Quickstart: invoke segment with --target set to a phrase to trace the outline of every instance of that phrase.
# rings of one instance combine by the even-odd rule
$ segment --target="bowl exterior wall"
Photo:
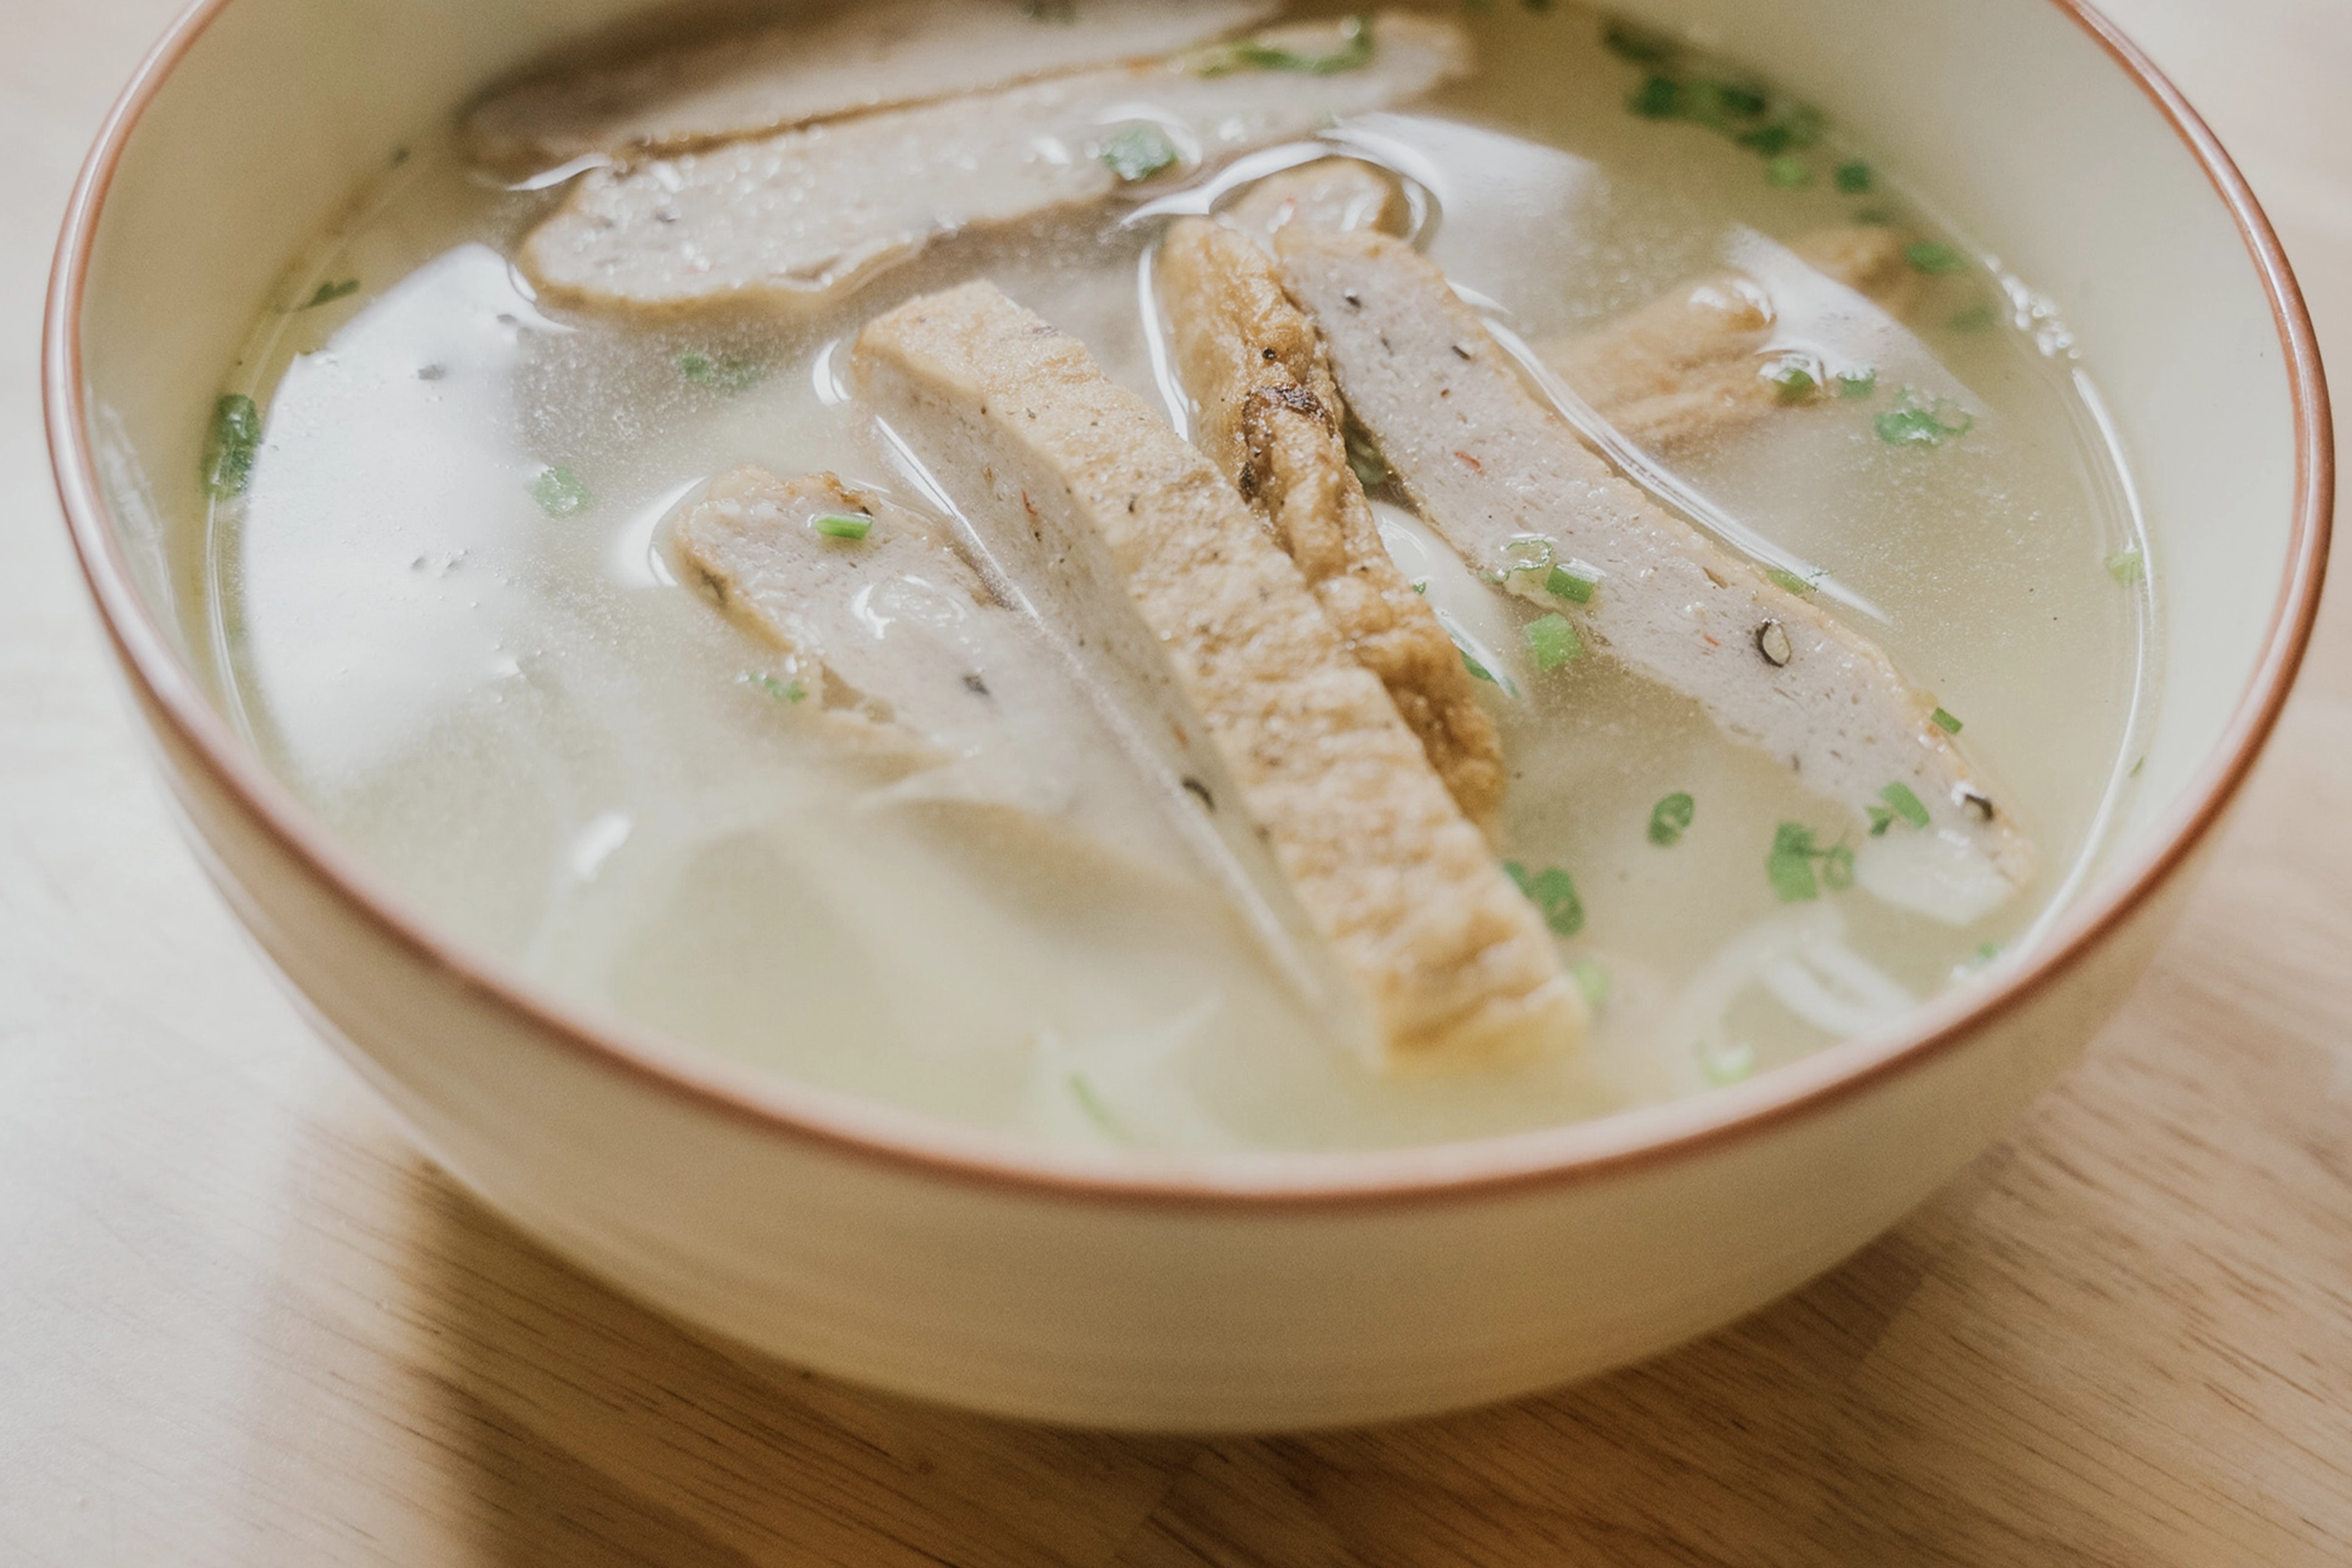
[[[2190,881],[2177,860],[2051,981],[1930,1049],[1790,1110],[1689,1144],[1508,1187],[1306,1205],[1159,1201],[962,1175],[783,1127],[635,1068],[403,935],[366,877],[331,871],[281,828],[304,814],[281,787],[232,782],[259,765],[215,732],[200,745],[184,716],[205,700],[169,602],[168,545],[191,527],[187,482],[224,364],[299,246],[409,137],[430,133],[469,85],[634,0],[234,0],[186,47],[128,139],[90,247],[88,299],[51,370],[52,418],[84,416],[61,381],[86,383],[89,426],[63,481],[84,554],[184,815],[215,879],[332,1041],[451,1171],[552,1247],[647,1300],[758,1349],[870,1384],[1008,1415],[1094,1426],[1208,1431],[1294,1427],[1393,1418],[1510,1396],[1628,1362],[1716,1327],[1794,1287],[1864,1245],[1971,1159],[2079,1050],[2146,963]],[[1834,0],[1767,11],[1728,0],[1641,0],[1660,20],[1712,26],[1752,59],[1847,107],[1833,65],[1862,89],[1852,118],[1921,188],[1954,191],[1970,222],[2023,198],[2058,217],[2019,242],[2018,265],[2059,289],[2096,277],[2102,287],[2076,323],[2147,486],[2158,557],[2198,584],[2207,613],[2169,621],[2163,716],[2133,837],[2185,830],[2168,813],[2261,732],[2234,731],[2255,651],[2291,670],[2294,654],[2261,615],[2289,569],[2302,469],[2326,451],[2292,452],[2292,403],[2259,279],[2202,170],[2121,72],[2044,0],[2001,0],[1946,12]],[[1949,67],[1927,86],[1872,86],[1858,51],[1896,46]],[[1945,100],[2004,105],[1969,138]]]
[[[1727,1323],[1805,1281],[1864,1245],[1964,1165],[2075,1056],[2145,964],[2190,878],[2179,876],[2062,983],[1944,1048],[1932,1061],[1694,1152],[1603,1169],[1563,1184],[1276,1208],[1105,1196],[952,1177],[767,1128],[730,1107],[649,1085],[385,931],[227,791],[152,702],[144,707],[186,820],[216,881],[326,1034],[449,1171],[554,1249],[647,1301],[769,1354],[906,1394],[1013,1416],[1099,1427],[1196,1431],[1291,1429],[1394,1419],[1510,1397],[1638,1359]]]

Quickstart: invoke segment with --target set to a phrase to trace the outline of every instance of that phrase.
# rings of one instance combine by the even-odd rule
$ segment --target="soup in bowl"
[[[632,18],[618,5],[304,9],[237,0],[193,12],[126,94],[75,201],[54,289],[47,373],[61,487],[89,575],[200,847],[276,965],[438,1161],[543,1239],[639,1295],[767,1351],[877,1384],[1013,1415],[1199,1430],[1379,1419],[1507,1395],[1629,1360],[1725,1321],[1838,1260],[1951,1174],[2077,1051],[2143,965],[2286,690],[2315,605],[2329,489],[2324,391],[2291,277],[2243,184],[2179,100],[2093,16],[2037,0],[1958,19],[1812,4],[1764,28],[1736,8],[958,2]]]

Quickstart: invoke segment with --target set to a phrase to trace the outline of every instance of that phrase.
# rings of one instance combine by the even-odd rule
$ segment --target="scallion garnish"
[[[1871,164],[1860,160],[1849,160],[1839,164],[1835,170],[1834,180],[1837,190],[1846,194],[1865,194],[1873,188],[1874,177]]]
[[[1963,730],[1963,722],[1941,706],[1937,706],[1930,716],[1931,721],[1947,733],[1956,735]]]
[[[205,490],[215,499],[226,499],[244,492],[248,483],[262,436],[261,419],[253,398],[241,394],[229,394],[217,398],[199,471]]]
[[[302,305],[296,307],[297,311],[316,308],[347,297],[357,292],[360,287],[360,281],[354,278],[337,282],[321,282],[316,290]]]
[[[796,679],[789,682],[779,681],[772,675],[762,672],[752,677],[755,683],[773,700],[783,702],[796,704],[804,700],[807,694],[805,687],[802,681]]]
[[[1906,259],[1913,268],[1923,273],[1935,275],[1954,274],[1964,270],[1968,264],[1966,254],[1953,245],[1938,240],[1923,240],[1911,244],[1905,251]]]
[[[1098,157],[1122,182],[1134,183],[1149,178],[1179,161],[1179,151],[1164,132],[1150,124],[1133,124],[1120,130],[1105,142]]]
[[[1801,402],[1812,394],[1819,384],[1811,369],[1801,362],[1786,358],[1767,367],[1762,374],[1776,386],[1778,402],[1787,405]]]
[[[1888,784],[1880,791],[1880,797],[1895,816],[1916,828],[1926,829],[1930,824],[1929,813],[1916,794],[1906,784],[1898,781]]]
[[[1573,937],[1582,929],[1586,914],[1569,872],[1555,866],[1532,874],[1518,861],[1506,861],[1503,868],[1521,891],[1542,913],[1549,929],[1561,937]]]
[[[1523,573],[1548,572],[1557,560],[1557,550],[1552,541],[1540,537],[1523,537],[1513,540],[1504,547],[1503,554],[1506,563],[1503,573],[1491,580],[1499,583],[1509,576]]]
[[[1493,674],[1466,650],[1459,650],[1465,669],[1474,679],[1492,684],[1500,684]]]
[[[1346,455],[1349,466],[1367,492],[1376,489],[1387,482],[1389,476],[1387,466],[1369,437],[1351,426],[1345,436]]]
[[[1838,397],[1849,399],[1867,398],[1874,392],[1876,382],[1874,367],[1864,366],[1857,369],[1841,370],[1835,376]]]
[[[1603,30],[1602,42],[1611,52],[1632,63],[1644,65],[1662,65],[1674,55],[1677,46],[1670,37],[1644,29],[1629,23],[1611,20]]]
[[[1539,617],[1524,626],[1524,635],[1538,671],[1549,671],[1582,656],[1586,650],[1574,626],[1563,616],[1555,613]]]
[[[1118,1142],[1127,1142],[1127,1135],[1099,1098],[1084,1074],[1073,1071],[1066,1076],[1066,1082],[1074,1100],[1091,1121],[1111,1140]]]
[[[1677,85],[1671,78],[1653,74],[1628,100],[1628,107],[1634,114],[1652,119],[1666,119],[1675,117],[1678,111],[1681,95]]]
[[[2001,950],[1999,942],[1986,941],[1979,943],[1976,951],[1976,956],[1979,963],[1989,963],[1999,955]]]
[[[1665,847],[1675,846],[1691,826],[1695,816],[1695,797],[1687,792],[1678,792],[1663,796],[1654,805],[1648,824],[1647,837],[1654,846]]]
[[[1800,823],[1780,822],[1766,863],[1769,882],[1781,902],[1809,901],[1819,897],[1822,887],[1839,892],[1852,886],[1853,879],[1853,853],[1843,841],[1824,848],[1816,847],[1814,832]]]
[[[557,466],[544,468],[529,486],[532,497],[547,516],[560,518],[576,514],[591,504],[593,495],[578,475],[567,467]]]
[[[1583,604],[1591,602],[1597,585],[1597,580],[1580,575],[1558,566],[1553,566],[1545,581],[1545,589],[1551,595],[1575,603]]]
[[[1587,957],[1579,960],[1571,966],[1570,973],[1583,995],[1589,1009],[1598,1011],[1606,1001],[1612,987],[1612,976],[1607,965],[1596,958]]]
[[[1988,331],[1996,323],[1996,313],[1990,304],[1980,302],[1956,312],[1948,319],[1948,325],[1953,331],[1971,333]]]
[[[766,374],[766,367],[758,361],[735,355],[715,354],[689,349],[679,355],[677,363],[680,374],[688,381],[727,393],[740,392],[758,383]]]
[[[861,541],[867,537],[875,521],[867,515],[841,513],[827,513],[814,518],[811,525],[817,533],[825,537],[848,541]]]
[[[1906,385],[1901,392],[1896,407],[1875,416],[1874,426],[1882,441],[1893,446],[1938,446],[1949,438],[1967,434],[1973,425],[1973,417],[1949,398],[1929,399],[1916,389]]]
[[[1340,24],[1341,47],[1323,55],[1309,55],[1247,39],[1217,48],[1202,57],[1195,68],[1200,75],[1213,78],[1243,68],[1299,72],[1317,75],[1337,74],[1360,68],[1370,63],[1375,47],[1370,19],[1357,14],[1344,18]]]
[[[2119,584],[2129,586],[2142,582],[2146,575],[2145,556],[2138,549],[2126,549],[2109,553],[2105,562],[2106,572]]]
[[[1814,868],[1813,831],[1798,823],[1780,823],[1767,862],[1768,879],[1780,902],[1808,901],[1818,898],[1819,892]]]
[[[1811,172],[1804,161],[1791,154],[1782,153],[1769,158],[1765,165],[1767,182],[1778,188],[1794,189],[1809,186],[1812,182]]]
[[[1817,584],[1820,574],[1811,580],[1783,568],[1775,566],[1766,568],[1765,574],[1769,582],[1790,593],[1801,595],[1810,595]]]

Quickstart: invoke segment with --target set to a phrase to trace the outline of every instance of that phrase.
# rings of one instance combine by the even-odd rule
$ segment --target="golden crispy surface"
[[[1198,408],[1197,444],[1267,521],[1357,660],[1377,676],[1466,816],[1486,827],[1499,807],[1507,778],[1495,724],[1476,702],[1462,658],[1427,605],[1390,559],[1348,458],[1340,427],[1344,409],[1312,324],[1283,294],[1268,255],[1244,236],[1200,218],[1177,224],[1163,247],[1158,272],[1181,374]]]
[[[1082,346],[981,281],[917,300],[869,323],[855,351],[866,397],[925,455],[982,465],[990,493],[959,496],[982,529],[1031,532],[1062,558],[1104,552],[1143,632],[1222,755],[1307,916],[1369,994],[1388,1068],[1519,1056],[1574,1040],[1585,1009],[1534,909],[1517,892],[1452,798],[1377,679],[1353,658],[1296,565],[1206,458],[1175,436],[1138,399],[1107,381]]]

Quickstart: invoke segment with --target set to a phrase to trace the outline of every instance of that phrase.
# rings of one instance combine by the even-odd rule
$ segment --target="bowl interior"
[[[2105,852],[2109,872],[2077,905],[2116,896],[2135,864],[2163,847],[2210,790],[2280,637],[2283,593],[2297,552],[2297,406],[2271,295],[2235,216],[2175,124],[2074,13],[2053,0],[1985,0],[1969,6],[1926,7],[1839,0],[1759,8],[1730,0],[1640,0],[1622,6],[1752,62],[1831,110],[1958,231],[1993,247],[2024,287],[2057,300],[2138,489],[2160,595],[2198,613],[2159,615],[2145,773]],[[637,0],[232,0],[191,21],[148,68],[153,79],[103,194],[77,319],[84,438],[95,458],[98,496],[125,584],[108,607],[118,624],[133,615],[160,635],[147,658],[177,659],[167,684],[199,701],[194,642],[173,584],[194,563],[204,508],[194,478],[211,405],[251,321],[302,249],[404,146],[436,134],[477,86],[564,38],[639,8]]]

